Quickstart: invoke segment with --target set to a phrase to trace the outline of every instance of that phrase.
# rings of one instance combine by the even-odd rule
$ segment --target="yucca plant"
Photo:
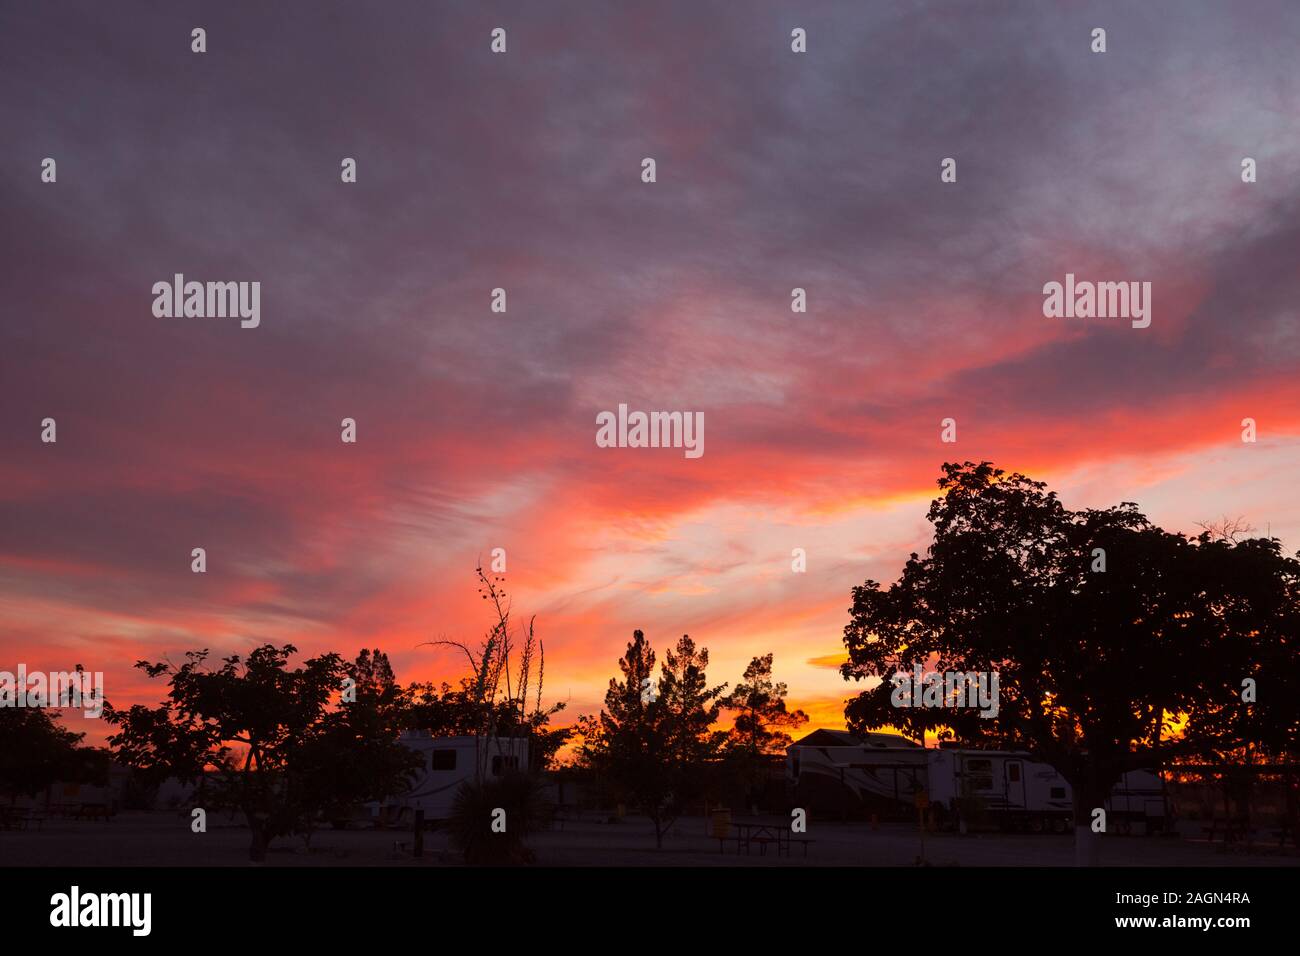
[[[527,773],[514,772],[480,781],[468,780],[457,793],[448,822],[448,831],[452,846],[463,854],[466,863],[472,865],[520,865],[533,862],[534,855],[527,845],[528,837],[547,822],[550,808],[538,779]]]

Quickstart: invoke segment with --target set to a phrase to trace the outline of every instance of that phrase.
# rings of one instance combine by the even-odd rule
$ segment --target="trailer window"
[[[1064,787],[1052,787],[1050,790],[1050,799],[1057,799],[1064,800],[1066,796]]]
[[[992,761],[988,759],[971,759],[964,762],[964,775],[967,792],[993,790],[992,769]]]
[[[1008,778],[1011,783],[1019,782],[1021,777],[1020,770],[1020,765],[1017,763],[1011,763],[1007,765],[1008,769]]]
[[[431,770],[455,770],[457,752],[453,749],[437,749],[432,752],[431,759]]]

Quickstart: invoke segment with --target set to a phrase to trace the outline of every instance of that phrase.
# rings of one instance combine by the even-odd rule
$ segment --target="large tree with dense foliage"
[[[754,657],[744,671],[742,681],[722,702],[725,708],[735,711],[734,723],[726,738],[726,747],[729,752],[746,754],[757,757],[783,754],[793,741],[786,731],[796,729],[808,721],[807,715],[801,710],[789,710],[785,699],[788,693],[786,683],[774,681],[772,673],[774,654],[769,654]]]
[[[619,662],[622,678],[611,679],[601,714],[581,718],[578,731],[583,743],[577,755],[579,765],[594,772],[619,798],[643,811],[655,825],[657,845],[662,846],[663,835],[686,804],[704,793],[709,767],[727,766],[754,797],[768,757],[782,752],[791,740],[783,729],[797,727],[808,719],[801,711],[786,709],[786,685],[772,681],[772,654],[752,659],[743,681],[732,694],[723,697],[726,685],[710,686],[707,677],[708,653],[685,634],[666,655],[658,680],[654,679],[655,653],[639,629]],[[724,707],[738,712],[731,731],[713,730]]]
[[[655,826],[657,847],[686,802],[701,792],[707,763],[717,750],[711,727],[718,717],[723,686],[709,687],[707,677],[708,653],[685,634],[667,654],[657,681],[654,676],[655,654],[642,631],[636,630],[619,665],[623,679],[611,678],[603,709],[597,717],[583,717],[580,722],[581,747],[578,754],[579,763],[592,770],[622,799],[648,815]]]
[[[203,808],[242,812],[251,831],[250,859],[262,861],[272,838],[310,828],[318,813],[337,812],[340,806],[400,791],[420,757],[397,741],[397,696],[385,658],[366,655],[350,667],[335,653],[322,654],[291,669],[288,662],[296,647],[263,645],[243,657],[231,654],[214,669],[207,667],[208,650],[188,652],[184,664],[138,662],[148,676],[168,678],[167,699],[156,708],[138,705],[122,712],[106,706],[104,717],[118,729],[109,739],[118,759],[154,781],[171,775],[192,783],[213,769],[215,777],[204,780]],[[356,701],[342,701],[345,676],[356,680]]]
[[[108,762],[106,751],[79,745],[85,735],[63,727],[56,720],[58,712],[34,707],[0,707],[0,796],[13,802],[20,796],[33,797],[56,782],[101,782],[106,778]]]
[[[722,702],[723,707],[735,713],[733,725],[725,735],[723,745],[728,764],[747,791],[747,799],[751,806],[757,805],[762,782],[767,772],[767,758],[783,754],[793,741],[787,730],[795,730],[808,721],[807,715],[801,709],[789,710],[786,702],[787,688],[785,683],[774,681],[772,673],[774,654],[753,657],[743,674],[742,680]]]
[[[675,647],[666,651],[658,683],[658,700],[663,710],[667,754],[673,760],[685,767],[698,767],[717,755],[718,742],[712,730],[719,717],[722,706],[721,696],[727,684],[709,687],[706,671],[709,661],[708,648],[697,647],[689,635],[683,635]]]
[[[1283,813],[1292,832],[1300,825],[1300,781],[1292,768],[1300,761],[1300,575],[1297,562],[1284,556],[1276,539],[1243,539],[1218,533],[1211,527],[1199,538],[1208,572],[1219,583],[1217,609],[1227,622],[1228,638],[1216,655],[1221,664],[1207,682],[1204,702],[1190,713],[1180,735],[1190,752],[1178,755],[1177,765],[1197,764],[1221,779],[1225,815],[1247,818],[1257,784],[1269,780],[1283,789]]]
[[[689,635],[683,635],[674,647],[666,650],[657,687],[666,758],[672,778],[674,792],[679,806],[701,799],[710,788],[710,771],[720,751],[721,736],[712,729],[719,717],[722,706],[721,697],[727,684],[710,686],[706,673],[709,661],[708,648],[697,647]]]
[[[873,579],[856,588],[844,637],[850,658],[845,677],[883,679],[849,703],[845,715],[854,730],[894,726],[919,740],[927,731],[975,745],[1028,749],[1057,769],[1073,786],[1078,859],[1090,863],[1096,851],[1087,822],[1124,771],[1153,765],[1196,746],[1190,738],[1171,733],[1181,718],[1195,728],[1247,719],[1240,693],[1242,679],[1265,667],[1275,680],[1294,671],[1297,561],[1282,556],[1275,541],[1216,542],[1165,532],[1127,502],[1105,509],[1068,510],[1044,484],[982,463],[947,464],[929,515],[935,535],[925,557],[912,553],[896,583],[885,589]],[[975,708],[896,708],[891,702],[893,673],[911,670],[917,661],[932,671],[996,672],[1000,678],[998,715],[984,718]],[[1294,725],[1294,713],[1273,719],[1278,740]]]
[[[669,728],[665,719],[666,711],[652,692],[655,654],[642,630],[636,630],[618,664],[623,678],[611,677],[605,698],[605,706],[597,716],[582,716],[578,725],[582,742],[578,754],[579,763],[593,771],[611,788],[619,799],[636,807],[649,816],[655,827],[657,845],[661,847],[663,836],[675,815],[674,764],[669,755]]]
[[[385,653],[363,649],[355,661],[344,665],[345,675],[352,681],[335,708],[324,712],[290,759],[285,775],[290,814],[300,832],[309,839],[318,821],[350,820],[359,808],[373,801],[380,801],[403,788],[408,774],[422,763],[421,755],[409,748],[395,744],[404,726],[404,698]]]

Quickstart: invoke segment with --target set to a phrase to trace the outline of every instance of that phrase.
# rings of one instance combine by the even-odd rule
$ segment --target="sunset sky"
[[[869,577],[889,582],[930,538],[925,513],[943,460],[986,460],[1049,482],[1072,508],[1132,501],[1170,531],[1230,514],[1300,549],[1300,305],[1300,7],[1293,2],[1093,4],[1086,13],[1036,3],[658,3],[636,12],[619,3],[431,3],[157,3],[146,28],[101,3],[7,4],[0,11],[0,670],[100,669],[114,705],[160,699],[134,661],[292,641],[305,652],[383,647],[402,681],[459,678],[462,660],[420,641],[478,638],[489,623],[472,578],[476,560],[504,547],[516,616],[534,615],[546,646],[546,697],[592,713],[635,627],[661,651],[685,632],[710,650],[713,680],[736,682],[750,656],[767,652],[814,726],[841,726],[847,686],[836,671],[852,587]],[[1043,317],[1043,286],[1065,277],[1153,283],[1153,323]],[[151,286],[178,273],[199,281],[261,281],[261,322],[153,316]],[[618,408],[704,412],[705,451],[597,448],[596,415]],[[958,182],[940,183],[942,158],[957,158]],[[807,289],[808,313],[791,313],[791,288]],[[207,549],[208,573],[190,573],[193,547]],[[790,52],[792,28],[807,29],[808,53]],[[340,442],[342,418],[357,419],[358,443]],[[1107,29],[1107,53],[1089,51],[1091,29]],[[207,53],[190,52],[190,30],[207,29]],[[508,312],[488,310],[494,287],[508,290]],[[1242,157],[1258,161],[1258,183],[1241,182]],[[342,158],[357,159],[358,182],[340,182]],[[40,182],[42,158],[57,159],[57,183]],[[507,54],[488,49],[496,26],[508,30]],[[657,183],[641,183],[642,158],[657,159]],[[57,444],[39,440],[44,417],[57,420]],[[1258,421],[1258,442],[1241,442],[1242,418]],[[794,547],[807,550],[807,574],[791,573]],[[945,417],[957,420],[957,443],[939,441]]]

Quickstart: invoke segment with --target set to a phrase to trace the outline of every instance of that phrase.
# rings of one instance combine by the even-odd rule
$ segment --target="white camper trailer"
[[[982,821],[999,827],[1064,833],[1073,825],[1072,787],[1052,768],[1024,752],[983,750],[947,746],[924,749],[897,735],[877,733],[860,736],[841,731],[818,730],[787,748],[786,772],[799,800],[825,799],[832,790],[872,812],[879,810],[914,817],[914,796],[923,789],[939,825],[956,827],[963,814],[969,824]],[[1152,833],[1165,827],[1168,814],[1162,780],[1153,772],[1141,770],[1125,773],[1105,803],[1109,831]]]
[[[952,748],[929,750],[928,798],[945,824],[953,824],[963,815],[963,804],[968,821],[972,815],[971,804],[977,803],[982,813],[998,826],[1064,833],[1069,829],[1072,815],[1072,794],[1068,783],[1050,766],[1036,762],[1026,753]]]
[[[929,751],[929,800],[950,825],[961,816],[962,797],[978,801],[982,811],[998,826],[1064,833],[1072,826],[1073,788],[1056,770],[1022,752],[943,747]],[[1145,770],[1126,772],[1105,801],[1108,830],[1119,833],[1152,833],[1164,828],[1168,810],[1160,776]]]
[[[1159,774],[1149,770],[1137,770],[1124,773],[1106,803],[1108,818],[1108,827],[1121,834],[1136,833],[1141,834],[1159,832],[1172,826],[1172,818],[1168,796],[1162,779]]]
[[[384,808],[404,823],[416,810],[424,810],[426,820],[446,819],[449,815],[457,792],[462,784],[473,779],[480,766],[486,779],[502,776],[513,770],[528,770],[528,742],[526,738],[490,738],[471,736],[435,737],[426,731],[409,731],[402,734],[401,743],[421,754],[424,763],[417,770],[408,792],[384,802]],[[381,813],[380,804],[371,804],[372,813]]]
[[[926,785],[928,751],[899,735],[885,733],[851,734],[845,731],[816,730],[787,748],[786,775],[802,805],[810,804],[834,811],[849,809],[844,800],[861,805],[862,810],[890,814],[910,801],[915,790]]]

